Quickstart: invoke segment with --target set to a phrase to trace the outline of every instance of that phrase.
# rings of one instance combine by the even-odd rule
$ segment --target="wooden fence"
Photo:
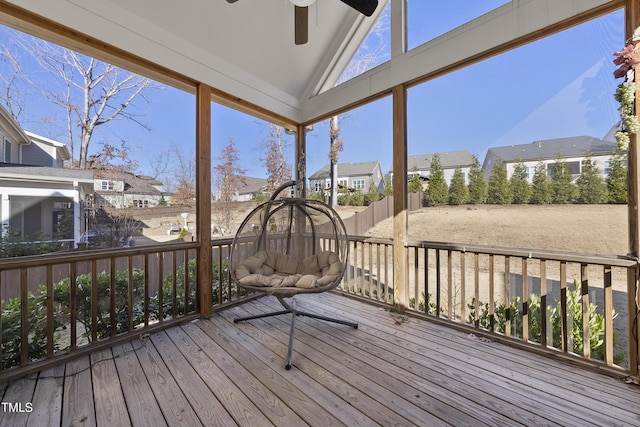
[[[343,220],[346,229],[347,235],[354,236],[360,236],[365,235],[367,231],[374,227],[377,223],[393,216],[393,197],[388,196],[383,199],[373,203],[364,210],[353,215]],[[408,208],[409,212],[417,210],[422,207],[423,193],[408,193]]]

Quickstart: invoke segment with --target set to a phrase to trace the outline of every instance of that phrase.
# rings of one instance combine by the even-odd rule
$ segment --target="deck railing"
[[[635,286],[638,268],[636,260],[565,252],[543,252],[518,249],[413,241],[406,243],[408,274],[404,289],[394,289],[393,240],[350,236],[350,262],[340,291],[394,309],[398,303],[409,311],[477,331],[478,336],[494,336],[621,370],[636,366],[634,324],[636,317]],[[143,247],[68,252],[44,256],[4,259],[0,265],[2,360],[0,368],[0,382],[54,365],[79,354],[83,354],[199,316],[197,278],[198,243],[180,243]],[[212,254],[212,300],[216,309],[242,301],[248,297],[230,279],[228,261],[231,239],[214,240]]]
[[[58,363],[68,358],[113,344],[117,340],[125,340],[199,316],[197,296],[197,262],[199,243],[178,243],[143,247],[73,251],[49,255],[2,259],[0,266],[0,291],[2,315],[0,320],[1,344],[0,382]],[[242,297],[230,279],[227,260],[231,239],[214,241],[212,256],[212,300],[215,305],[223,306]]]
[[[636,365],[634,325],[636,318],[635,289],[637,261],[629,258],[554,251],[544,251],[419,241],[407,242],[408,279],[404,290],[393,289],[393,240],[350,237],[350,266],[341,288],[343,292],[394,307],[394,293],[405,298],[398,302],[408,310],[471,328],[483,336],[493,336],[517,341],[544,349],[626,370]],[[480,338],[472,333],[469,338]]]

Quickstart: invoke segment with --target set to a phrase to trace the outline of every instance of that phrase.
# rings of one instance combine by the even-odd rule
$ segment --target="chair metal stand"
[[[276,297],[279,301],[285,309],[285,310],[242,317],[234,318],[234,323],[249,320],[257,319],[274,316],[291,313],[291,320],[289,341],[285,369],[290,370],[291,366],[295,328],[295,321],[297,316],[303,316],[340,324],[350,326],[356,329],[358,328],[358,323],[339,319],[332,318],[296,309],[292,304],[290,304],[281,297]]]

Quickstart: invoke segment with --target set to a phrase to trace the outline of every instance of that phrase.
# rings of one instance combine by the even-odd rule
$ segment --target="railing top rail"
[[[555,250],[549,250],[518,248],[471,244],[411,240],[407,242],[407,247],[417,247],[435,249],[451,250],[455,251],[493,255],[508,256],[533,259],[565,262],[569,262],[624,267],[633,267],[638,265],[638,259],[623,255],[596,254]]]
[[[113,248],[82,250],[74,250],[49,254],[0,259],[0,271],[56,264],[62,264],[72,262],[76,262],[89,261],[101,259],[141,255],[152,253],[167,252],[178,250],[198,249],[200,245],[197,241],[192,243],[176,243],[157,245],[142,246],[129,248]]]
[[[483,254],[503,256],[509,256],[542,260],[579,263],[623,267],[628,268],[638,266],[638,259],[630,256],[586,253],[555,250],[549,250],[518,248],[448,242],[423,241],[417,240],[408,240],[405,246],[412,247],[447,250]],[[349,240],[377,244],[393,245],[393,239],[383,238],[376,238],[365,236],[349,236]]]

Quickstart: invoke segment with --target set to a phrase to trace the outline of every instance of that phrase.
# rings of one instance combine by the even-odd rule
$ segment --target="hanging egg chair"
[[[357,323],[330,318],[295,309],[292,303],[284,300],[300,294],[318,293],[333,289],[340,283],[348,265],[349,245],[345,227],[339,215],[325,203],[301,198],[277,198],[278,193],[296,183],[290,182],[276,190],[270,200],[260,205],[248,214],[237,231],[229,255],[232,280],[247,290],[273,295],[280,301],[285,310],[233,319],[236,322],[291,313],[291,326],[286,365],[286,369],[290,369],[296,316],[305,316],[358,328]]]

